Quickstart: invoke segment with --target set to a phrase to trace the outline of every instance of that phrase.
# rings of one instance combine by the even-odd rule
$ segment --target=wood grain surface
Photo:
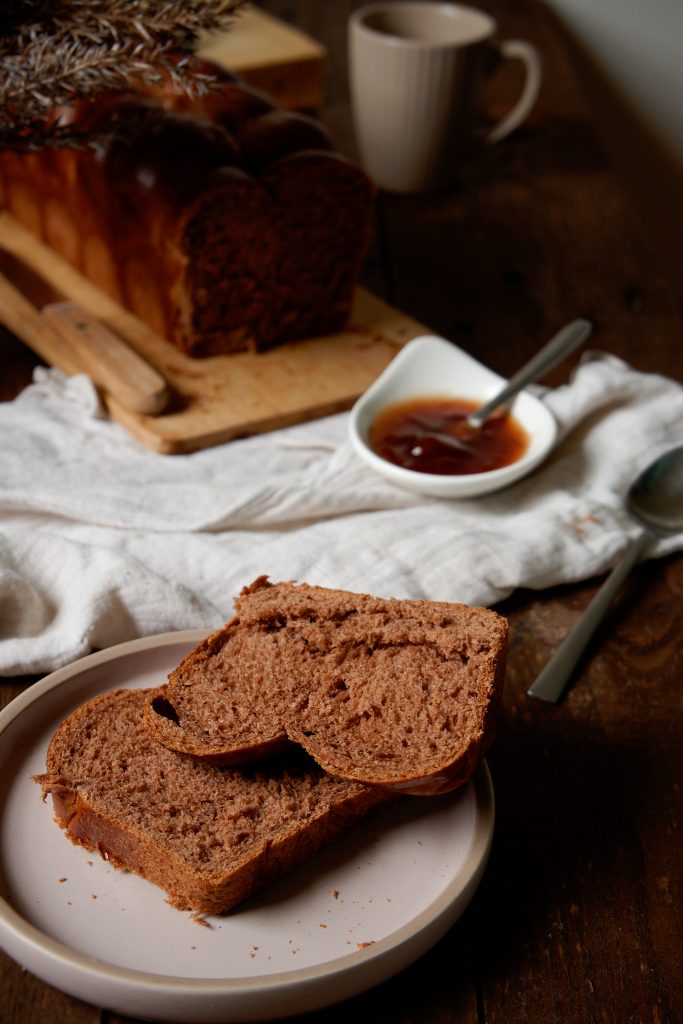
[[[497,824],[491,860],[477,894],[461,920],[435,948],[396,978],[342,1005],[301,1018],[301,1024],[340,1024],[353,1019],[391,1024],[676,1024],[683,1008],[681,908],[681,681],[683,674],[683,556],[640,565],[614,607],[558,708],[527,699],[526,689],[595,593],[599,580],[537,593],[520,591],[498,608],[511,619],[511,645],[508,683],[496,740],[489,758],[497,799]],[[593,347],[612,351],[640,369],[683,379],[683,302],[673,266],[658,262],[656,241],[643,232],[637,211],[606,157],[590,113],[590,98],[580,92],[558,29],[538,0],[493,0],[480,4],[499,18],[502,35],[532,39],[544,53],[545,75],[541,100],[527,124],[503,144],[470,157],[459,188],[441,196],[382,199],[376,241],[366,265],[365,284],[413,318],[452,339],[500,372],[508,375],[565,321],[582,314],[596,321]],[[354,153],[346,79],[346,20],[356,4],[313,0],[271,0],[263,6],[319,39],[328,52],[324,118],[347,153]],[[128,1024],[123,1018],[62,995],[2,957],[0,969],[0,1020],[5,1024]],[[29,378],[35,358],[11,338],[2,338],[1,398],[11,398]],[[518,82],[513,69],[501,73],[486,94],[486,113],[494,121],[516,93]],[[32,680],[3,680],[0,697],[5,703]],[[552,372],[550,383],[565,381],[574,359]]]

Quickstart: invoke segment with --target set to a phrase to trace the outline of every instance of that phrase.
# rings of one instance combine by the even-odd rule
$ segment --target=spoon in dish
[[[479,431],[490,416],[498,409],[505,404],[526,386],[541,377],[587,339],[593,329],[590,321],[580,318],[565,325],[520,370],[511,377],[505,386],[488,401],[465,418],[462,424],[468,431]]]
[[[628,510],[642,525],[643,529],[631,542],[618,564],[612,571],[588,606],[580,620],[570,632],[528,691],[529,695],[553,703],[559,699],[577,663],[606,613],[613,598],[644,550],[659,533],[683,531],[683,445],[672,448],[656,459],[638,476],[629,489],[626,502]]]

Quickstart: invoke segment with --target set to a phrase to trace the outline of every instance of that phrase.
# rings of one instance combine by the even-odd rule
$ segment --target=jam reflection
[[[516,462],[528,448],[529,436],[517,420],[504,410],[495,414],[479,429],[470,427],[466,420],[482,403],[459,398],[424,396],[388,405],[380,411],[370,427],[369,444],[377,454],[388,461],[409,470],[439,475],[466,475],[492,471]]]

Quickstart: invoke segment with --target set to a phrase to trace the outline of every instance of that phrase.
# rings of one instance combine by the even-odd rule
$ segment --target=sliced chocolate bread
[[[458,604],[386,599],[293,583],[272,584],[262,576],[242,592],[235,605],[236,617],[200,644],[169,677],[169,683],[149,696],[145,720],[153,737],[170,748],[214,764],[241,764],[280,752],[292,741],[302,746],[332,776],[410,793],[431,794],[452,790],[467,780],[489,747],[504,679],[508,623],[491,610]]]
[[[316,853],[320,847],[346,831],[387,796],[375,788],[331,778],[303,753],[295,750],[286,757],[268,763],[267,769],[222,769],[176,754],[155,741],[141,723],[147,690],[118,690],[96,698],[76,710],[57,730],[48,748],[46,773],[35,777],[45,796],[51,794],[57,822],[73,842],[101,854],[115,866],[135,872],[164,889],[171,905],[203,914],[225,911]]]

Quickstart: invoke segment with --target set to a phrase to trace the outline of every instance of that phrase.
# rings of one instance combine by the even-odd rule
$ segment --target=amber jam
[[[441,475],[467,475],[496,470],[517,461],[528,448],[530,437],[514,418],[502,410],[489,418],[481,429],[472,428],[465,422],[468,415],[482,404],[459,398],[424,396],[389,405],[382,409],[371,424],[369,438],[371,448],[384,459],[404,468],[419,472]]]

